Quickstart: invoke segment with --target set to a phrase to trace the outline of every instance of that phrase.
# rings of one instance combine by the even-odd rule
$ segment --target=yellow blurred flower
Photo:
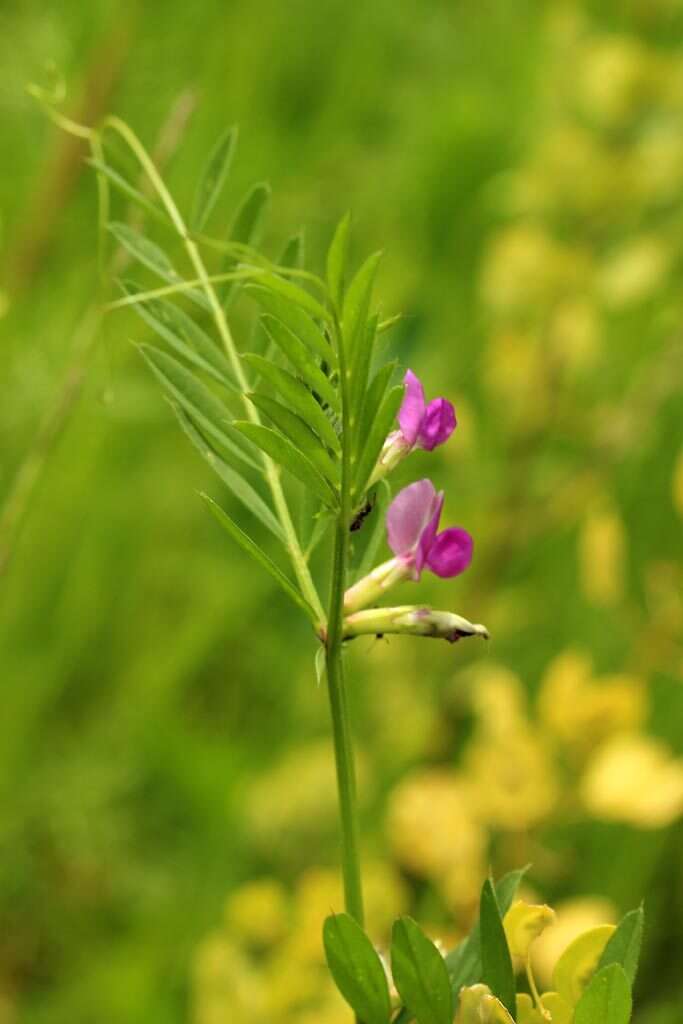
[[[555,807],[559,796],[554,765],[543,739],[530,728],[521,728],[493,741],[483,738],[472,742],[466,749],[463,760],[464,773],[468,783],[473,811],[481,821],[492,827],[515,831],[524,831],[540,823],[550,815]]]
[[[504,230],[493,241],[482,270],[481,291],[484,302],[498,314],[526,313],[542,307],[573,290],[580,283],[587,279],[589,264],[585,250],[571,248],[557,241],[540,226],[533,223],[519,223]]]
[[[545,730],[579,753],[587,753],[606,737],[617,732],[636,728],[644,722],[647,710],[646,690],[641,680],[623,673],[594,678],[591,661],[584,653],[570,648],[550,662],[543,677],[537,705],[539,717]]]
[[[289,927],[290,919],[287,893],[283,885],[274,878],[264,878],[247,883],[235,891],[227,901],[225,912],[226,923],[231,931],[242,940],[258,946],[264,946],[273,944],[283,937]]]
[[[246,815],[253,837],[261,846],[270,850],[276,846],[281,856],[285,856],[293,850],[300,851],[313,839],[319,840],[322,831],[332,832],[336,827],[337,804],[335,771],[331,740],[317,740],[286,752],[280,761],[254,781],[246,796]],[[364,777],[364,759],[358,758],[359,777],[363,782],[363,791],[367,792],[368,779]]]
[[[485,831],[472,817],[468,803],[466,786],[447,770],[428,769],[415,772],[403,779],[390,795],[387,819],[387,831],[392,851],[399,864],[416,875],[434,879],[445,878],[454,872],[481,871],[485,854],[487,839]]]
[[[545,988],[551,985],[553,973],[558,961],[569,945],[579,936],[591,929],[607,923],[614,923],[617,917],[617,910],[609,901],[596,897],[578,897],[555,905],[556,922],[547,928],[534,944],[531,951],[531,957],[535,972]]]
[[[502,400],[500,406],[500,414],[505,416],[509,430],[525,432],[536,428],[545,421],[548,415],[553,397],[547,385],[543,360],[538,339],[531,331],[507,328],[493,333],[485,354],[485,381],[496,399]]]
[[[542,933],[545,929],[554,923],[556,916],[554,911],[548,905],[534,905],[518,899],[512,905],[506,914],[504,920],[504,928],[511,955],[515,958],[524,961],[529,954],[530,946]]]
[[[266,1005],[265,992],[262,979],[238,946],[218,932],[207,937],[201,944],[196,954],[194,968],[194,997],[192,1017],[193,1024],[225,1024],[229,1018],[231,1024],[252,1024],[266,1018]]]
[[[658,828],[670,824],[683,813],[683,759],[674,758],[664,744],[649,736],[633,734],[614,737],[602,746],[589,764],[581,784],[581,793],[585,806],[591,814],[602,819],[621,821],[642,828]]]
[[[598,278],[598,290],[605,305],[610,309],[618,309],[649,298],[661,284],[668,272],[671,256],[668,246],[657,236],[647,235],[632,240],[611,255],[600,271]]]
[[[525,689],[519,676],[503,665],[490,662],[475,667],[469,675],[471,690],[470,700],[472,708],[478,719],[478,731],[492,738],[505,735],[524,727],[528,720]]]
[[[618,602],[623,595],[626,548],[626,535],[622,520],[614,509],[604,505],[589,513],[583,523],[579,538],[579,565],[582,588],[588,600],[598,606],[609,606]]]
[[[594,305],[585,297],[572,297],[561,302],[553,312],[547,330],[549,343],[552,351],[562,366],[572,370],[581,370],[591,365],[594,361],[598,351],[600,329],[598,313]]]
[[[579,60],[579,66],[575,70],[575,79],[578,95],[587,114],[609,125],[616,125],[635,116],[646,101],[654,99],[660,80],[660,68],[656,57],[642,45],[638,39],[627,36],[612,35],[603,37],[595,36],[588,41]]]

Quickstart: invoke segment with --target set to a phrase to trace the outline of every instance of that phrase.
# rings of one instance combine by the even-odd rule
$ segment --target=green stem
[[[348,372],[342,334],[337,323],[336,327],[342,402],[342,452],[340,505],[335,534],[329,609],[326,654],[327,679],[332,722],[341,827],[342,867],[346,911],[362,925],[364,916],[359,850],[355,771],[352,741],[342,658],[344,604],[349,553],[349,530],[351,519],[351,480]]]

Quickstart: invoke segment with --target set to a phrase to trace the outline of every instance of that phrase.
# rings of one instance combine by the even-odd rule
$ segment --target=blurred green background
[[[354,212],[354,258],[385,249],[379,292],[383,310],[408,314],[390,338],[402,361],[455,403],[460,426],[447,448],[405,462],[399,480],[432,474],[447,491],[445,519],[475,534],[476,560],[464,578],[425,584],[419,595],[490,626],[489,646],[358,641],[348,657],[361,761],[366,856],[375,864],[378,934],[399,904],[447,937],[467,926],[489,861],[496,872],[530,859],[533,892],[591,923],[647,900],[648,930],[636,1021],[646,1024],[681,1020],[683,938],[683,565],[683,8],[677,0],[575,0],[567,3],[335,2],[77,3],[5,2],[0,10],[2,404],[0,410],[0,665],[0,1023],[9,1024],[327,1022],[347,1019],[327,991],[316,940],[336,865],[335,801],[324,690],[315,688],[313,639],[294,613],[216,527],[195,494],[203,488],[230,503],[175,427],[166,404],[129,343],[147,330],[133,314],[113,314],[90,347],[82,323],[97,294],[95,181],[78,146],[52,126],[24,91],[52,62],[67,80],[66,110],[95,120],[112,110],[126,119],[150,148],[171,118],[165,177],[185,209],[207,152],[226,124],[240,123],[240,144],[227,193],[212,221],[219,237],[250,182],[268,179],[274,198],[263,246],[273,255],[305,225],[308,266],[318,270],[335,223],[348,207]],[[245,345],[248,310],[234,312]]]

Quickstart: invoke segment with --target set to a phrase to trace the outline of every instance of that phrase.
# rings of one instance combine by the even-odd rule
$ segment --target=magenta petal
[[[418,579],[425,564],[428,560],[429,553],[434,543],[444,502],[444,492],[442,491],[435,496],[435,500],[432,505],[432,510],[431,515],[421,533],[415,555],[415,569]]]
[[[422,420],[417,439],[417,444],[424,450],[431,451],[437,446],[447,441],[455,428],[457,422],[454,408],[450,402],[444,398],[438,398],[431,401],[426,407]]]
[[[458,575],[464,571],[471,563],[473,551],[473,539],[465,529],[452,527],[443,531],[436,536],[427,554],[426,563],[429,569],[439,576],[445,578],[450,578]]]
[[[423,388],[421,382],[411,370],[407,370],[404,377],[405,393],[398,415],[398,419],[401,431],[408,445],[412,447],[417,440],[425,411],[425,400]]]
[[[423,532],[433,516],[435,505],[439,499],[432,482],[428,478],[415,482],[402,489],[394,499],[388,509],[386,519],[389,546],[396,556],[413,556]]]

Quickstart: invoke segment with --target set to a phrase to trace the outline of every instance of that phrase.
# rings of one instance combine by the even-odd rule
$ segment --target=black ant
[[[371,513],[376,503],[376,494],[374,493],[370,495],[365,503],[356,514],[350,525],[350,532],[356,532],[360,530],[365,520]]]

